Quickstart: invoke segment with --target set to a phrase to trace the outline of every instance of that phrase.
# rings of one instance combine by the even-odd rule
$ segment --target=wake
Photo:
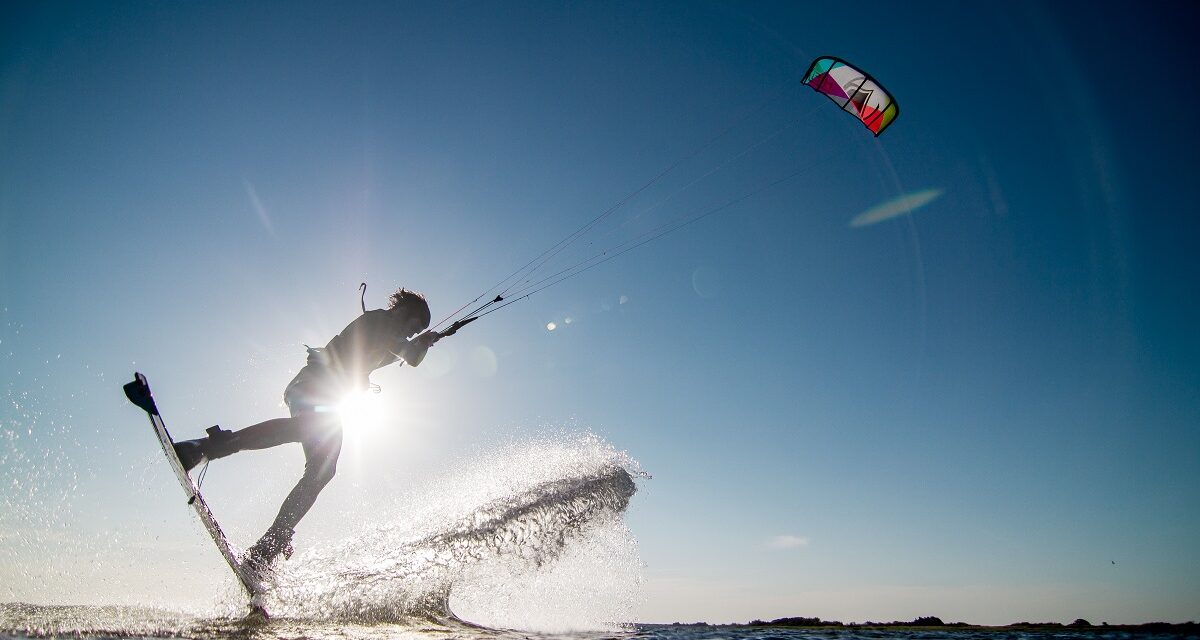
[[[640,559],[622,516],[637,488],[628,466],[638,473],[634,462],[591,435],[574,442],[545,442],[511,447],[508,451],[493,454],[470,471],[436,484],[432,495],[425,497],[423,527],[415,531],[394,523],[372,527],[359,536],[309,552],[286,564],[275,578],[268,605],[274,616],[371,624],[425,621],[446,624],[464,623],[450,608],[452,596],[469,610],[490,619],[484,622],[517,624],[539,617],[540,602],[514,602],[514,591],[535,594],[543,582],[542,599],[561,599],[564,590],[584,588],[588,596],[576,598],[574,604],[587,603],[586,610],[562,614],[562,602],[549,607],[559,609],[553,627],[593,626],[621,622],[611,616],[629,615],[632,595],[640,585]],[[596,610],[595,591],[608,591],[606,603]],[[470,498],[487,498],[472,505]]]

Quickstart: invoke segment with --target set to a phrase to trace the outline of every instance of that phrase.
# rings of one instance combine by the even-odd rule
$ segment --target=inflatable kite
[[[835,57],[821,57],[814,61],[805,76],[803,83],[808,85],[816,91],[825,95],[847,112],[855,116],[871,131],[877,136],[894,121],[898,114],[898,106],[892,97],[874,78],[843,60]]]

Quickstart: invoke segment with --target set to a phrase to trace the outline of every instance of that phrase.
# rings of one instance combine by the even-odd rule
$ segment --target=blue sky
[[[164,579],[132,560],[85,569],[34,560],[44,551],[101,555],[131,540],[148,546],[151,566],[166,572],[190,524],[130,483],[168,481],[140,421],[117,390],[136,366],[173,395],[172,425],[235,427],[280,414],[279,395],[309,344],[322,344],[357,314],[357,284],[366,279],[373,307],[397,284],[425,291],[440,318],[678,161],[684,161],[587,238],[604,247],[796,172],[796,177],[476,323],[436,348],[422,369],[378,372],[397,428],[361,457],[352,477],[384,494],[491,442],[544,429],[592,430],[653,472],[627,514],[647,568],[642,620],[734,621],[799,614],[854,621],[937,615],[976,622],[1190,620],[1200,615],[1200,365],[1196,203],[1190,193],[1197,138],[1190,125],[1193,8],[1112,3],[704,3],[256,3],[6,4],[0,25],[0,380],[5,388],[0,564],[13,600],[104,602],[104,586],[129,594],[154,593]],[[901,117],[878,139],[798,81],[813,57],[833,53],[866,68],[898,97]],[[250,537],[297,471],[295,457],[276,452],[229,464],[225,521]],[[930,189],[941,194],[912,213],[860,227],[850,222],[874,206]],[[341,536],[335,485],[302,527],[299,540]],[[251,500],[237,501],[238,473],[259,479]]]

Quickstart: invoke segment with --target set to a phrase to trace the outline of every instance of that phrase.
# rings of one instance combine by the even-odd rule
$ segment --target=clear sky
[[[399,284],[426,292],[440,318],[681,159],[679,166],[614,214],[574,252],[613,246],[655,226],[757,190],[751,198],[479,321],[436,347],[421,369],[379,371],[392,426],[350,458],[297,536],[302,542],[345,535],[347,502],[379,500],[491,443],[548,429],[595,432],[651,472],[628,512],[648,580],[638,619],[736,621],[801,614],[845,621],[933,616],[984,623],[1085,618],[1108,623],[1200,619],[1200,277],[1194,171],[1197,166],[1195,4],[1075,2],[661,3],[590,2],[328,3],[5,3],[0,15],[0,377],[0,601],[168,603],[186,600],[208,548],[185,517],[143,420],[118,390],[136,367],[150,375],[178,433],[280,416],[279,395],[310,344],[322,344],[357,314],[360,280],[374,308]],[[209,481],[233,535],[251,538],[298,473],[298,452],[273,452],[230,463]],[[836,54],[870,71],[900,102],[900,118],[879,138],[798,81],[814,56]],[[865,225],[898,198],[920,208]]]

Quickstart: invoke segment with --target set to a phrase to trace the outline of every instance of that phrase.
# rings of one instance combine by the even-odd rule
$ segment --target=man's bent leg
[[[204,438],[175,443],[175,449],[185,469],[189,470],[205,459],[213,460],[225,457],[244,450],[259,450],[290,443],[303,443],[321,437],[337,419],[329,414],[306,412],[291,417],[268,420],[234,432],[225,431],[215,427],[209,430],[210,436]]]
[[[306,458],[306,464],[303,476],[284,501],[274,522],[265,534],[248,552],[251,558],[262,564],[268,564],[281,553],[290,554],[290,541],[296,525],[311,508],[320,492],[334,476],[342,442],[342,432],[340,422],[335,418],[326,418],[321,421],[318,429],[302,442]],[[318,414],[304,414],[296,419],[314,416]]]

